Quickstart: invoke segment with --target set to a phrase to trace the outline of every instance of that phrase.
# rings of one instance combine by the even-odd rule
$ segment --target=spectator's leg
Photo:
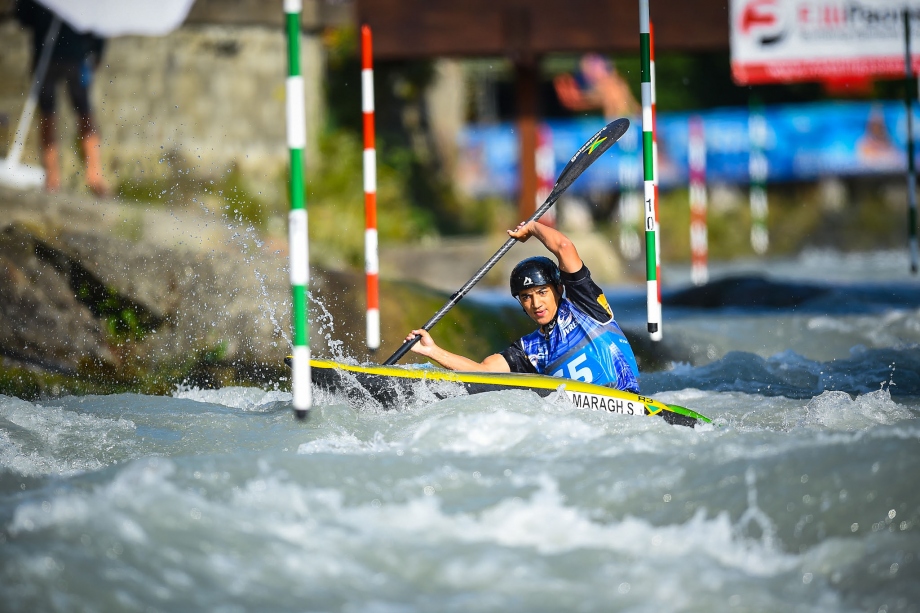
[[[102,173],[101,154],[101,140],[93,125],[92,118],[88,116],[81,116],[79,120],[80,124],[81,142],[86,169],[85,183],[97,197],[107,197],[111,195],[111,190]]]
[[[55,103],[55,90],[58,77],[53,64],[49,68],[39,91],[38,101],[41,160],[45,173],[45,189],[50,192],[58,192],[61,187],[60,152],[55,133],[55,119],[54,115]]]
[[[90,107],[89,90],[92,74],[88,62],[73,65],[72,73],[67,76],[68,88],[73,106],[78,116],[81,144],[86,170],[85,182],[88,188],[98,197],[108,197],[111,192],[110,188],[103,175],[101,160],[101,140],[95,127]]]
[[[61,177],[59,147],[56,141],[54,119],[53,113],[40,112],[40,135],[41,159],[45,174],[45,189],[50,192],[58,192],[61,187]]]

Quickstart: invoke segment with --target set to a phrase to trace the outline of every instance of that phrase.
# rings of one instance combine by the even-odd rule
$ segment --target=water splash
[[[832,430],[849,431],[865,430],[874,426],[892,424],[914,418],[910,411],[894,402],[891,397],[890,388],[882,384],[881,389],[871,393],[860,395],[855,398],[843,391],[826,391],[809,401],[805,408],[805,414],[800,422],[801,426],[818,426]]]

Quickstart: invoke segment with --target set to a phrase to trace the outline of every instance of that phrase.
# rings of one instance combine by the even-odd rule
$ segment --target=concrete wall
[[[448,59],[439,59],[434,64],[435,78],[425,95],[429,111],[430,128],[441,159],[448,173],[453,174],[457,163],[459,133],[466,123],[467,75],[460,61]]]
[[[269,190],[285,172],[288,161],[285,131],[284,83],[286,75],[286,41],[282,29],[265,26],[227,25],[187,25],[165,37],[122,37],[109,40],[91,94],[104,146],[104,162],[113,181],[169,174],[168,159],[200,176],[217,176],[236,164],[255,188]],[[31,64],[30,33],[11,20],[0,21],[0,115],[6,115],[6,126],[0,125],[0,154],[6,155],[27,94]],[[306,107],[308,139],[308,164],[316,149],[316,139],[321,120],[323,50],[318,36],[306,35],[301,38],[301,67],[306,83]],[[62,90],[58,131],[65,146],[74,144],[75,135],[74,115]],[[68,146],[64,161],[65,185],[79,187],[79,165],[74,147]],[[36,120],[27,141],[25,162],[38,166]]]

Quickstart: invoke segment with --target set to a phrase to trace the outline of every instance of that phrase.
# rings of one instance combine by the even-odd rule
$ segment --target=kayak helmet
[[[521,291],[532,287],[546,285],[556,287],[561,284],[561,273],[557,265],[547,257],[539,256],[525,259],[518,263],[511,272],[510,281],[511,296],[518,297]]]

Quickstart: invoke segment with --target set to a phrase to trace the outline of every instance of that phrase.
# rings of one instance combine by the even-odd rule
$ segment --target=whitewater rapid
[[[891,612],[920,610],[920,314],[911,280],[893,279],[860,293],[833,279],[824,303],[784,308],[683,309],[666,320],[665,335],[699,349],[692,359],[642,376],[643,393],[700,411],[715,421],[695,428],[671,426],[659,418],[623,416],[578,409],[558,395],[543,399],[529,392],[507,391],[414,404],[396,412],[349,406],[344,399],[319,392],[308,422],[294,421],[286,388],[176,389],[171,396],[119,395],[48,398],[33,402],[0,396],[0,610],[11,611],[631,611]],[[614,304],[629,324],[632,297]]]

